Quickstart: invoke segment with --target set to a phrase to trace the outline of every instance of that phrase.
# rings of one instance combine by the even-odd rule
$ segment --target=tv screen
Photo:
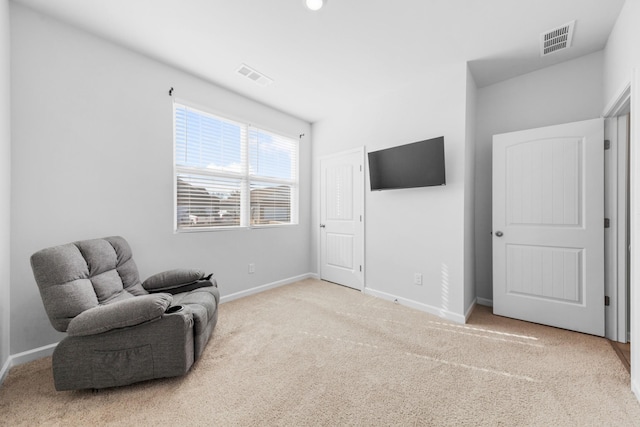
[[[379,190],[434,186],[445,185],[444,136],[368,153],[371,190]]]

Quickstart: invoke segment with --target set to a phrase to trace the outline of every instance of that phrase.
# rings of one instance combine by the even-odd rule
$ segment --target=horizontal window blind
[[[177,166],[202,168],[231,171],[242,173],[242,142],[245,137],[246,127],[238,123],[220,120],[214,116],[176,104],[175,113],[175,158]]]
[[[264,183],[253,181],[251,183],[250,207],[251,211],[251,225],[278,224],[289,223],[291,219],[292,186],[282,185],[277,186],[271,183]]]
[[[176,208],[176,230],[201,229],[213,229],[223,227],[264,226],[297,223],[298,199],[298,142],[294,139],[237,122],[219,117],[180,104],[174,103]]]
[[[225,226],[241,226],[241,180],[237,180],[207,175],[187,174],[178,173],[177,178],[177,214],[178,228],[194,228]]]
[[[284,137],[254,128],[250,128],[249,133],[249,147],[250,171],[252,176],[270,178],[288,181],[292,181],[296,179],[298,171],[297,168],[297,142],[293,139]]]

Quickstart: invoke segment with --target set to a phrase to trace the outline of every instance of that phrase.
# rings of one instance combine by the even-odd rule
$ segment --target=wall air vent
[[[243,76],[257,84],[261,86],[269,86],[274,81],[270,78],[250,67],[245,64],[241,64],[239,68],[235,71],[239,74]]]
[[[572,21],[568,23],[548,31],[540,35],[540,44],[541,56],[545,56],[570,47],[572,40],[575,21]]]

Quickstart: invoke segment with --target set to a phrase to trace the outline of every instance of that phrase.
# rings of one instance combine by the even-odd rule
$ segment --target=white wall
[[[624,86],[630,82],[633,68],[640,67],[640,50],[638,47],[640,44],[640,1],[636,0],[627,0],[624,5],[613,29],[610,35],[604,50],[604,99],[605,103],[610,102],[621,90]]]
[[[8,0],[0,0],[0,382],[2,374],[1,370],[8,360],[10,352],[10,333],[9,326],[10,304],[10,184],[11,177],[10,110],[10,35],[9,4]]]
[[[476,166],[475,222],[476,244],[476,290],[479,303],[490,304],[492,300],[492,238],[491,234],[492,190],[492,136],[496,134],[600,117],[603,106],[602,88],[603,70],[603,54],[601,51],[479,89],[477,95]]]
[[[223,296],[309,273],[310,146],[303,138],[300,149],[300,225],[282,228],[173,234],[173,145],[172,100],[168,93],[170,86],[175,88],[175,96],[290,135],[311,134],[309,124],[73,28],[17,5],[12,5],[12,152],[11,317],[11,353],[15,354],[58,341],[62,337],[49,325],[29,264],[29,256],[39,249],[76,240],[113,235],[124,235],[131,244],[142,278],[173,267],[196,267],[215,273]],[[247,274],[247,264],[255,263],[255,274]]]
[[[604,101],[603,108],[617,98],[621,91],[627,84],[631,83],[631,112],[632,190],[632,210],[631,214],[632,226],[631,248],[639,247],[638,242],[640,226],[640,182],[637,171],[640,160],[640,91],[640,34],[640,1],[634,0],[627,0],[611,33],[604,51]],[[640,291],[638,258],[637,254],[632,254],[631,301],[631,362],[632,368],[631,375],[632,389],[640,400],[640,367]]]
[[[424,76],[421,82],[408,85],[402,90],[376,98],[365,100],[356,107],[340,110],[313,125],[313,143],[314,177],[318,177],[318,157],[365,145],[367,152],[439,136],[445,137],[446,186],[371,192],[367,176],[365,195],[366,201],[365,223],[366,231],[366,291],[387,298],[393,297],[416,307],[458,320],[464,320],[465,264],[465,173],[469,171],[465,163],[467,158],[465,129],[467,70],[465,63],[440,67]],[[318,246],[317,219],[319,187],[316,183],[313,193],[314,248]],[[412,284],[415,272],[423,273],[423,286]]]

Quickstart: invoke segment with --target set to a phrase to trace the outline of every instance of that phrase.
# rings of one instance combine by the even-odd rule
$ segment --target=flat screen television
[[[371,191],[394,189],[435,186],[445,185],[444,136],[367,153],[368,154]]]

